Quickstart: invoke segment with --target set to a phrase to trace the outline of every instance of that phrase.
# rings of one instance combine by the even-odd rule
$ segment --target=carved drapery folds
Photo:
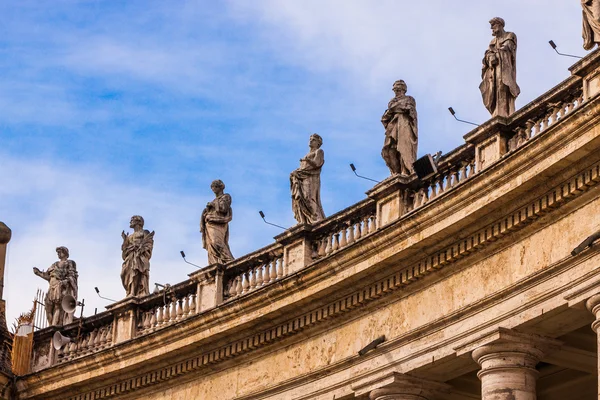
[[[234,258],[229,247],[229,223],[232,219],[232,210],[231,206],[232,200],[229,194],[224,193],[225,185],[221,180],[216,180],[211,183],[211,188],[215,195],[215,199],[208,203],[202,214],[200,224],[200,231],[202,235],[203,248],[207,250],[208,254],[208,264],[210,265],[218,263],[223,264],[233,260]]]
[[[76,264],[73,260],[69,260],[69,251],[66,247],[62,246],[56,249],[59,260],[51,265],[46,271],[41,271],[35,266],[33,270],[35,274],[49,282],[49,289],[45,296],[44,303],[47,318],[49,325],[59,326],[71,323],[73,319],[73,314],[65,312],[61,305],[63,298],[68,295],[72,296],[77,300],[78,287],[77,283],[78,279],[78,274],[76,268]]]
[[[583,48],[586,50],[592,50],[596,44],[600,42],[600,0],[581,0],[582,10],[582,26]]]
[[[407,87],[406,83],[402,80],[397,80],[393,86],[393,90],[396,96],[388,103],[388,108],[382,116],[381,121],[385,129],[385,137],[383,149],[381,154],[392,175],[396,174],[409,175],[413,172],[413,164],[416,160],[418,140],[418,121],[416,107],[416,103],[413,97],[406,95]]]
[[[324,152],[320,148],[322,145],[322,138],[317,134],[312,134],[309,140],[309,151],[300,161],[300,167],[290,174],[290,186],[292,202],[292,208],[295,218],[299,224],[310,224],[324,219],[325,215],[322,206],[320,196],[320,175],[322,167],[324,163]]]
[[[492,32],[494,37],[485,53],[482,63],[482,80],[480,87],[484,105],[493,117],[499,116],[506,117],[510,116],[515,110],[515,100],[520,93],[520,89],[516,81],[516,62],[517,38],[515,34],[504,30],[505,23],[502,18],[494,18],[490,21]]]
[[[143,229],[144,225],[144,219],[140,216],[132,216],[129,227],[135,230],[132,234],[122,232],[122,237],[123,241],[122,248],[122,257],[123,261],[121,275],[122,284],[126,291],[126,296],[144,296],[149,294],[149,279],[150,259],[152,255],[154,240],[154,231],[150,232]]]

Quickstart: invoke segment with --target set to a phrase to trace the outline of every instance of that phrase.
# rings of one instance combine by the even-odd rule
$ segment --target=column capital
[[[450,392],[451,387],[446,384],[417,378],[393,371],[369,377],[359,381],[352,385],[352,390],[354,390],[356,396],[368,394],[371,400],[427,400],[438,399],[439,395]]]

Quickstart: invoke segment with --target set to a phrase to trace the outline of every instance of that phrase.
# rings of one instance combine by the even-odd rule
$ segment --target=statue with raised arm
[[[215,199],[208,203],[202,213],[200,224],[200,230],[202,237],[203,248],[207,250],[208,254],[208,261],[209,265],[217,263],[224,264],[234,259],[229,246],[229,229],[228,225],[232,218],[232,210],[231,206],[232,200],[231,195],[224,193],[225,185],[221,180],[216,180],[211,183],[211,188],[215,195]]]
[[[320,198],[320,175],[322,167],[324,163],[324,153],[321,148],[323,141],[321,137],[317,134],[312,134],[309,140],[309,152],[300,161],[300,167],[290,174],[290,185],[292,201],[292,208],[295,218],[299,224],[310,224],[324,219],[325,217]]]
[[[515,110],[515,101],[520,93],[520,89],[516,81],[516,62],[517,38],[515,34],[504,30],[505,22],[502,18],[497,17],[490,20],[493,38],[488,48],[485,53],[482,63],[482,81],[480,88],[484,105],[493,117],[499,116],[506,117],[510,116]]]
[[[396,174],[409,175],[413,173],[413,164],[416,160],[418,141],[418,123],[415,98],[406,95],[407,89],[406,83],[402,80],[398,80],[393,85],[393,89],[395,96],[388,104],[388,108],[382,116],[381,121],[385,129],[385,138],[383,148],[381,154],[392,175]]]
[[[583,48],[586,50],[590,50],[598,43],[600,43],[600,0],[581,0],[582,10],[582,22],[583,27],[582,32],[583,42]]]
[[[69,260],[69,251],[66,247],[62,246],[56,248],[59,261],[53,263],[46,271],[42,271],[35,267],[33,269],[34,274],[48,281],[49,283],[49,288],[45,296],[44,302],[48,323],[52,326],[61,326],[73,322],[73,314],[64,312],[61,305],[64,296],[69,295],[77,299],[78,285],[77,287],[78,274],[76,268],[76,264],[73,260]]]
[[[144,219],[137,215],[130,218],[130,227],[135,231],[130,234],[123,231],[121,236],[123,240],[122,249],[122,257],[123,261],[121,275],[122,284],[126,291],[126,296],[144,296],[149,294],[149,279],[150,259],[152,255],[155,231],[150,232],[144,229]]]

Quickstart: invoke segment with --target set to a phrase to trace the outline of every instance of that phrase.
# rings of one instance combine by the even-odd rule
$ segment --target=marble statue
[[[208,251],[208,261],[209,265],[217,263],[224,264],[234,259],[229,246],[229,223],[232,219],[232,207],[231,209],[232,197],[228,194],[224,193],[225,185],[221,180],[216,180],[211,183],[211,188],[215,195],[215,199],[208,203],[202,214],[200,224],[200,231],[202,234],[202,239],[203,247]]]
[[[398,80],[393,85],[393,89],[395,96],[388,104],[388,108],[384,113],[381,119],[382,124],[385,128],[385,138],[383,148],[381,154],[392,175],[396,174],[409,175],[413,173],[413,164],[416,160],[418,140],[418,123],[416,107],[416,103],[413,97],[406,95],[407,87],[406,83],[402,80]]]
[[[140,216],[131,216],[130,227],[135,231],[130,234],[123,231],[121,235],[123,240],[122,249],[122,257],[123,261],[121,275],[122,284],[126,291],[126,296],[144,296],[149,294],[149,279],[150,259],[152,255],[155,231],[150,232],[144,229],[144,219]]]
[[[65,247],[61,246],[56,248],[59,261],[53,263],[46,271],[42,271],[35,267],[33,269],[34,274],[48,281],[49,283],[49,289],[45,296],[44,302],[46,314],[49,325],[54,326],[59,326],[71,323],[73,320],[73,314],[64,312],[61,305],[64,296],[70,295],[77,299],[78,285],[77,286],[78,276],[76,268],[76,264],[73,260],[69,260],[69,250]]]
[[[300,161],[300,167],[290,174],[290,185],[292,201],[292,208],[295,218],[299,224],[312,224],[325,218],[320,197],[320,175],[322,167],[324,163],[324,153],[321,148],[323,141],[321,137],[317,134],[312,134],[309,140],[309,151]]]
[[[582,36],[584,41],[583,46],[585,50],[590,50],[598,43],[600,43],[600,0],[581,0],[583,21],[583,27]]]
[[[485,53],[482,63],[482,81],[480,88],[484,104],[493,117],[499,116],[506,117],[510,116],[515,110],[515,100],[520,93],[520,89],[516,81],[516,62],[517,38],[515,34],[504,30],[505,22],[502,18],[497,17],[490,20],[493,38],[488,48]]]

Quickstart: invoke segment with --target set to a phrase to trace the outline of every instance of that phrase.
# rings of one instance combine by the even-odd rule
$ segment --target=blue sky
[[[419,111],[419,154],[448,151],[461,144],[470,127],[453,121],[446,108],[452,105],[461,118],[481,123],[489,118],[479,95],[481,59],[491,37],[488,19],[501,15],[518,38],[518,81],[523,91],[516,104],[522,106],[566,78],[573,59],[558,57],[546,43],[553,38],[563,52],[585,55],[581,45],[581,9],[578,1],[550,0],[402,1],[266,0],[244,1],[52,1],[0,1],[0,219],[13,228],[5,290],[9,322],[29,308],[36,288],[47,288],[46,283],[31,272],[33,266],[45,269],[55,261],[54,247],[67,245],[80,273],[80,296],[89,304],[86,315],[105,306],[92,289],[99,285],[103,295],[120,300],[125,294],[120,282],[120,234],[133,214],[144,215],[147,229],[156,231],[155,251],[151,263],[151,282],[173,283],[185,280],[192,267],[182,262],[178,250],[185,250],[190,261],[203,265],[207,262],[198,231],[199,214],[212,196],[209,186],[212,179],[222,179],[233,198],[234,220],[231,225],[231,249],[237,257],[268,244],[279,231],[262,223],[257,210],[263,210],[270,221],[287,226],[295,224],[290,205],[288,176],[306,152],[309,134],[316,132],[323,136],[326,161],[321,177],[324,211],[330,215],[362,199],[371,185],[354,177],[347,164],[354,162],[361,174],[380,180],[389,175],[380,154],[384,133],[379,119],[392,95],[391,86],[396,79],[405,79]]]

